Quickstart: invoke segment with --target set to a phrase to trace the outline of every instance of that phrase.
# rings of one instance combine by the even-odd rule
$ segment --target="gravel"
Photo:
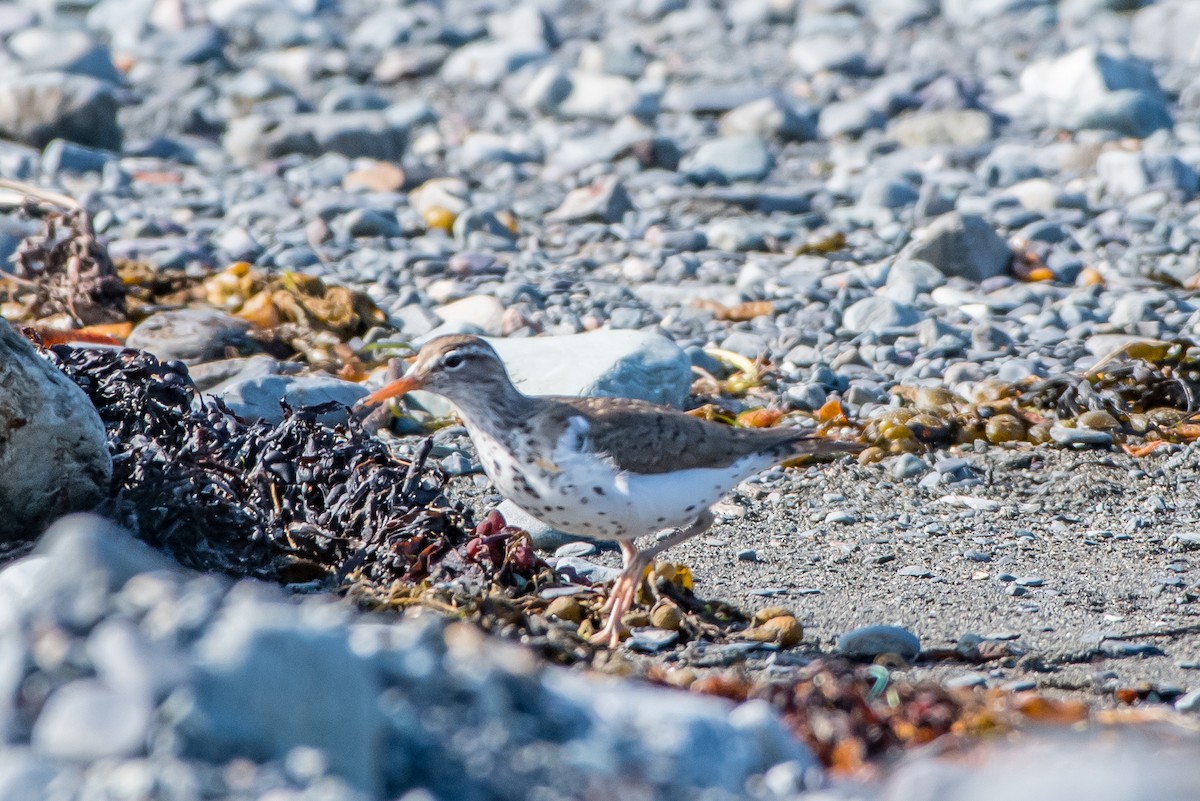
[[[66,2],[29,1],[0,7],[0,178],[35,181],[80,199],[113,257],[195,274],[244,260],[267,274],[301,273],[362,289],[380,307],[391,342],[411,343],[448,330],[488,333],[534,391],[627,394],[686,407],[695,367],[720,381],[730,374],[722,350],[775,367],[756,395],[728,400],[734,413],[758,405],[813,412],[835,397],[852,418],[875,422],[896,411],[896,387],[982,397],[1001,383],[1074,380],[1121,347],[1200,333],[1200,114],[1195,3],[1041,2],[647,2],[378,4]],[[335,606],[308,606],[147,561],[138,572],[97,544],[99,564],[119,565],[124,589],[77,565],[78,583],[29,589],[39,555],[0,571],[0,590],[43,599],[49,628],[0,615],[0,795],[135,796],[130,788],[164,786],[178,797],[295,792],[350,799],[427,789],[437,797],[517,797],[513,768],[495,755],[519,747],[538,785],[569,798],[608,781],[613,794],[788,798],[809,792],[810,753],[735,746],[743,727],[770,741],[777,722],[710,706],[673,710],[665,691],[625,686],[593,695],[578,676],[534,682],[509,653],[491,658],[472,645],[483,678],[455,675],[454,636],[430,622],[401,632],[467,706],[430,702],[425,744],[407,739],[424,697],[379,689],[415,666],[368,623]],[[1197,707],[1196,542],[1200,518],[1195,446],[1170,445],[1137,458],[1119,450],[1128,433],[1099,396],[1067,391],[1042,446],[981,439],[892,454],[878,464],[770,471],[738,488],[713,536],[669,552],[692,569],[699,595],[751,609],[793,605],[811,653],[828,653],[855,630],[898,625],[895,653],[956,648],[982,631],[1011,633],[1025,656],[977,666],[918,660],[907,674],[1016,691],[1028,686],[1114,704],[1117,690],[1148,684],[1187,715]],[[128,342],[190,365],[242,411],[274,420],[281,400],[356,399],[358,385],[262,360],[237,309],[155,309]],[[1010,797],[1027,789],[927,759],[928,783],[898,771],[887,798]],[[463,436],[448,432],[437,457],[457,495],[483,512],[494,504]],[[536,543],[580,574],[609,575],[618,555],[529,522]],[[0,212],[0,257],[13,255],[28,226],[6,199]],[[683,647],[655,631],[639,632],[640,659],[671,663]],[[1064,752],[1118,772],[1099,742],[1068,742]],[[1166,797],[1179,777],[1166,770],[1122,797]],[[512,700],[531,682],[541,688],[534,713]],[[597,727],[567,748],[572,714]],[[13,537],[32,540],[50,520],[38,517]],[[1060,774],[1045,769],[1038,792],[1053,796]],[[752,651],[749,671],[784,669]],[[255,704],[268,704],[286,725],[268,726]],[[312,646],[328,660],[301,671]]]

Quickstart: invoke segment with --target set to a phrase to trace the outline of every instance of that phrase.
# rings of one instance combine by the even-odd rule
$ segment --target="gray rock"
[[[263,589],[247,584],[234,587],[219,616],[195,648],[195,676],[188,688],[191,701],[174,728],[182,755],[219,762],[239,755],[261,760],[285,758],[297,745],[323,749],[331,772],[374,797],[383,793],[386,726],[379,701],[382,685],[372,662],[355,653],[349,626],[314,625],[300,606],[261,598]]]
[[[222,140],[222,146],[239,164],[250,165],[292,154],[316,156],[331,152],[354,158],[368,158],[386,161],[399,161],[404,153],[407,141],[407,127],[394,121],[385,111],[361,111],[355,112],[293,114],[280,118],[257,114],[237,118],[231,121]]]
[[[626,115],[652,116],[658,105],[653,97],[644,95],[629,77],[580,71],[566,72],[554,64],[543,68],[526,89],[521,101],[528,107],[567,119],[592,119],[614,121]]]
[[[158,703],[175,687],[184,682],[188,675],[188,667],[182,654],[172,649],[168,642],[150,639],[139,627],[127,620],[113,617],[100,622],[88,636],[87,651],[98,678],[109,688],[127,697],[140,699],[150,703]]]
[[[1196,689],[1188,692],[1176,699],[1174,703],[1174,707],[1178,712],[1185,713],[1200,712],[1200,689]]]
[[[776,138],[786,141],[807,141],[817,138],[816,122],[811,115],[804,114],[778,96],[773,95],[748,102],[731,109],[722,116],[719,123],[719,131],[722,137],[750,136],[762,138]]]
[[[930,292],[945,283],[946,275],[936,267],[920,259],[904,258],[897,261],[889,268],[884,292],[887,297],[902,303],[913,303],[920,294]]]
[[[30,738],[35,751],[50,757],[79,761],[132,756],[145,751],[153,709],[147,698],[135,694],[119,692],[96,680],[80,679],[61,686],[51,694],[34,724]]]
[[[493,87],[514,71],[528,64],[543,60],[550,54],[545,42],[515,40],[481,40],[459,47],[447,57],[439,72],[441,78],[452,84],[463,84],[485,88]]]
[[[726,184],[741,181],[760,181],[768,175],[772,166],[772,159],[769,150],[763,140],[755,136],[736,136],[716,139],[704,143],[681,166],[693,180],[703,183],[717,183]]]
[[[898,209],[915,203],[919,197],[919,192],[917,188],[906,181],[881,177],[867,182],[862,189],[858,201],[859,206],[865,208]]]
[[[117,120],[118,103],[109,84],[93,78],[57,72],[50,72],[0,79],[0,135],[41,149],[53,139],[60,138],[90,147],[119,151],[122,143],[122,132]]]
[[[66,767],[60,762],[35,753],[27,747],[8,744],[0,753],[0,798],[11,799],[15,801],[40,801],[52,799],[68,799],[76,797],[80,778],[77,771]]]
[[[885,297],[873,296],[857,301],[845,310],[842,319],[842,326],[855,333],[862,333],[868,331],[880,331],[892,328],[903,328],[916,325],[921,319],[921,313],[914,307]]]
[[[110,152],[80,145],[59,138],[50,142],[43,151],[41,158],[41,171],[48,176],[55,176],[61,173],[73,173],[77,174],[102,171],[107,165],[116,161],[116,155]]]
[[[248,348],[247,333],[251,327],[247,321],[212,310],[199,307],[158,312],[152,315],[133,329],[126,342],[128,347],[149,351],[161,361],[179,360],[188,363],[202,362],[226,356],[228,348],[238,351]]]
[[[1200,29],[1200,6],[1189,0],[1166,0],[1144,6],[1134,14],[1130,29],[1130,49],[1136,55],[1151,61],[1170,62],[1194,65],[1200,64],[1200,47],[1194,32]]]
[[[1090,128],[1107,128],[1129,136],[1144,137],[1156,130],[1172,126],[1165,99],[1149,65],[1136,59],[1116,56],[1087,45],[1056,59],[1036,62],[1025,68],[1020,77],[1022,90],[1052,124],[1075,130]]]
[[[32,540],[54,519],[71,512],[91,508],[107,496],[113,468],[105,429],[90,400],[79,387],[37,355],[30,343],[5,322],[0,320],[0,430],[6,433],[0,444],[0,532],[0,542]]]
[[[842,137],[857,137],[870,130],[883,128],[886,123],[886,117],[874,106],[862,98],[852,100],[831,102],[822,107],[818,121],[818,132],[821,139],[836,139]]]
[[[394,215],[389,215],[373,209],[353,209],[339,222],[349,237],[402,237],[403,231],[398,221]]]
[[[339,403],[341,407],[319,414],[316,419],[324,425],[331,426],[343,423],[348,419],[349,407],[368,394],[367,389],[359,384],[320,374],[291,376],[275,375],[254,376],[227,382],[211,393],[221,398],[236,414],[250,420],[263,419],[273,423],[281,422],[283,418],[282,401],[296,410],[329,402]]]
[[[692,378],[690,361],[686,353],[675,344],[661,335],[647,331],[629,330],[608,330],[575,335],[488,340],[504,362],[517,386],[526,394],[597,395],[636,398],[656,403],[681,407],[690,389]]]
[[[551,560],[551,564],[559,574],[585,579],[592,584],[596,584],[614,580],[622,573],[619,569],[596,564],[579,557],[564,557]]]
[[[105,611],[108,596],[123,587],[130,578],[140,573],[179,568],[172,560],[134,537],[130,532],[103,518],[89,514],[71,514],[56,521],[39,540],[34,552],[44,557],[40,567],[34,568],[36,578],[34,591],[25,599],[26,608],[43,610],[69,625],[82,628],[93,625]]]
[[[1113,436],[1109,432],[1084,428],[1069,428],[1060,424],[1055,424],[1050,431],[1051,438],[1057,443],[1068,446],[1099,447],[1106,447],[1113,444]]]
[[[995,126],[991,115],[983,111],[965,109],[961,110],[926,111],[917,112],[896,118],[887,127],[888,134],[906,148],[948,147],[970,147],[983,144],[993,139]]]
[[[925,230],[921,238],[905,248],[899,259],[926,261],[947,276],[960,276],[974,282],[1005,274],[1012,256],[1007,244],[983,218],[976,215],[951,212],[935,219]]]
[[[839,636],[836,649],[850,657],[872,659],[884,654],[894,653],[911,662],[920,654],[920,642],[916,635],[904,628],[886,625],[877,625],[856,629]]]
[[[219,394],[226,385],[248,378],[285,374],[293,374],[302,369],[302,365],[289,362],[282,362],[266,355],[259,354],[249,357],[217,360],[189,366],[189,374],[194,384],[198,389]]]
[[[929,466],[920,458],[912,454],[905,453],[898,456],[893,462],[890,469],[891,475],[898,480],[902,480],[923,475],[929,470]]]
[[[1138,195],[1152,189],[1160,189],[1180,192],[1185,199],[1194,196],[1200,186],[1200,181],[1195,170],[1175,156],[1111,150],[1100,154],[1096,162],[1096,172],[1105,189],[1111,194],[1121,197]]]
[[[14,34],[6,43],[7,49],[21,60],[20,68],[25,74],[60,72],[90,77],[114,85],[119,84],[122,78],[115,66],[108,48],[95,43],[85,31],[55,29],[34,26]]]
[[[688,694],[669,693],[629,683],[596,682],[576,673],[557,670],[544,673],[544,683],[551,693],[591,711],[598,723],[578,745],[604,755],[617,775],[628,769],[646,770],[650,775],[670,776],[673,787],[709,787],[740,792],[747,778],[770,768],[783,753],[812,770],[820,770],[812,754],[788,734],[776,714],[761,702],[742,712],[725,700]],[[635,751],[617,750],[613,737],[617,726],[636,747]]]
[[[560,206],[546,215],[546,220],[553,222],[570,222],[595,221],[610,223],[619,222],[627,212],[634,211],[635,207],[624,187],[615,176],[608,176],[597,181],[590,185],[571,190]]]

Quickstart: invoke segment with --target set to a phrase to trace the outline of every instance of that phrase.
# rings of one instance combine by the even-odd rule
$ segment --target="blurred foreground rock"
[[[102,423],[86,395],[66,377],[37,356],[31,344],[7,323],[0,322],[0,511],[0,542],[34,539],[53,519],[69,512],[92,508],[106,495],[113,468]]]

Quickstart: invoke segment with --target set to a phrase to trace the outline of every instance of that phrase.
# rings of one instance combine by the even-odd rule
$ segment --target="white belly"
[[[499,456],[499,443],[473,436],[484,468],[500,493],[539,520],[564,531],[594,538],[626,540],[689,524],[743,480],[770,465],[770,457],[747,457],[725,468],[690,469],[658,474],[638,474],[614,471],[611,464],[594,455],[570,450],[564,447],[557,448],[550,459],[538,459],[531,463],[520,453],[515,460]]]

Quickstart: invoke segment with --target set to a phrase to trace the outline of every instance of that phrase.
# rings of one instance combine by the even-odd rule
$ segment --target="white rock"
[[[690,359],[674,342],[658,334],[636,330],[604,330],[576,335],[488,340],[504,362],[517,386],[526,394],[539,395],[615,396],[636,398],[666,405],[681,407],[690,389],[692,379]]]
[[[4,431],[0,446],[0,541],[33,539],[58,516],[93,507],[106,495],[113,470],[104,427],[90,400],[79,387],[37,355],[30,343],[5,322],[0,322],[0,431]]]

